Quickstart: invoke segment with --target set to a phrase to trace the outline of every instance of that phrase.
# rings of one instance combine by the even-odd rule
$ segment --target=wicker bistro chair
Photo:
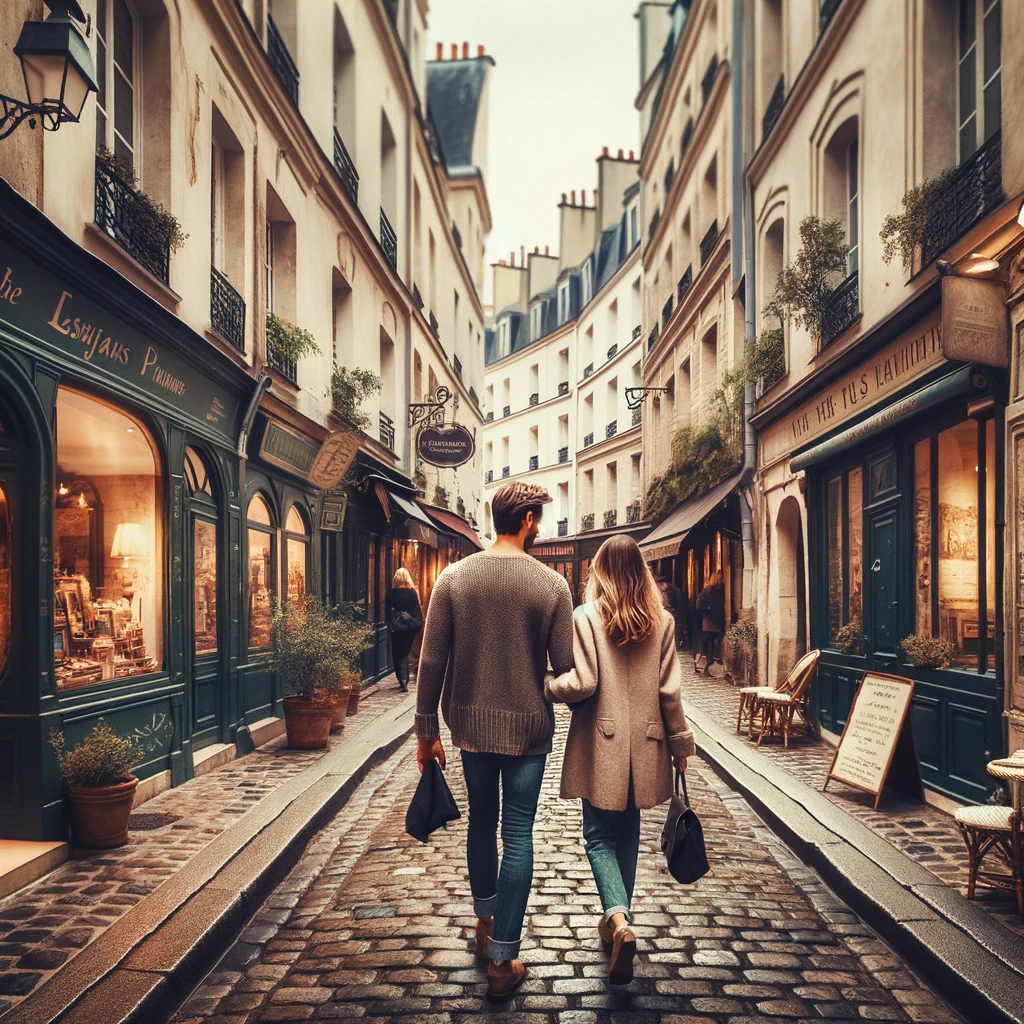
[[[766,736],[782,734],[784,747],[788,750],[788,740],[793,727],[794,718],[798,716],[806,730],[810,733],[810,724],[807,712],[807,693],[816,671],[821,651],[813,650],[801,659],[790,675],[791,685],[786,691],[771,692],[757,696],[751,712],[751,718],[760,712],[760,724],[757,744],[759,747]]]
[[[739,705],[737,717],[737,734],[742,733],[744,717],[747,721],[747,739],[752,738],[753,725],[757,715],[757,706],[758,698],[768,694],[789,692],[801,673],[811,661],[816,665],[819,651],[812,651],[805,655],[797,663],[786,678],[779,682],[776,687],[762,686],[744,687],[739,690]]]
[[[1022,809],[1022,792],[1024,788],[1024,748],[1009,757],[990,762],[987,767],[989,775],[1008,781],[1011,797],[1011,806],[980,805],[963,807],[956,811],[955,818],[967,847],[969,860],[968,899],[974,898],[977,881],[998,888],[1015,892],[1019,914],[1024,915],[1024,813]],[[1006,858],[1010,871],[982,870],[982,860],[994,849]]]

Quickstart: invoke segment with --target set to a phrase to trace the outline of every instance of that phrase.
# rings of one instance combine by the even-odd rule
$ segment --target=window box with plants
[[[330,389],[334,411],[356,430],[365,430],[371,421],[370,417],[361,411],[360,405],[371,396],[380,392],[382,387],[382,380],[375,372],[357,367],[351,369],[337,365],[333,366]]]
[[[269,365],[293,384],[297,384],[297,364],[300,359],[308,355],[320,355],[321,351],[312,334],[308,331],[285,320],[268,310],[266,317],[267,360]]]
[[[88,848],[105,849],[124,845],[128,839],[128,826],[138,780],[130,768],[144,760],[145,752],[134,741],[119,737],[108,723],[101,719],[88,735],[69,750],[65,750],[65,736],[55,728],[50,730],[50,742],[56,752],[60,771],[69,799],[72,836],[76,845]]]

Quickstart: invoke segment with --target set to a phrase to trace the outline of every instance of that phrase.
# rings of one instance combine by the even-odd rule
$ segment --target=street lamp
[[[77,0],[49,0],[50,16],[43,22],[30,21],[24,24],[14,51],[21,61],[28,99],[28,103],[0,94],[0,139],[6,138],[26,119],[34,129],[38,120],[45,130],[55,131],[65,121],[78,122],[88,94],[97,90],[91,55],[86,41],[72,21],[91,25]]]

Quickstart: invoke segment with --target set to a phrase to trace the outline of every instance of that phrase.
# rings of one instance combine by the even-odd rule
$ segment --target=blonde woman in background
[[[396,675],[401,692],[407,692],[409,683],[409,656],[417,635],[423,626],[423,615],[419,599],[410,574],[406,568],[400,567],[393,576],[392,589],[386,594],[385,603],[388,627],[392,640],[392,648]]]
[[[631,928],[631,905],[638,857],[641,809],[653,807],[672,797],[674,764],[682,771],[695,748],[680,700],[681,675],[675,647],[675,620],[663,606],[658,587],[634,540],[622,535],[605,540],[592,564],[584,602],[574,613],[574,668],[561,676],[547,675],[546,692],[550,700],[575,705],[566,744],[561,783],[561,797],[582,799],[584,841],[604,910],[597,929],[610,955],[609,982],[624,985],[632,979],[637,940]]]

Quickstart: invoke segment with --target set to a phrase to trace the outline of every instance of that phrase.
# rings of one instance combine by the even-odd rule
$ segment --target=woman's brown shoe
[[[606,922],[604,915],[600,915],[598,923],[598,933],[601,941],[607,950],[613,946],[614,929]]]
[[[614,985],[625,985],[633,980],[633,963],[636,953],[636,937],[628,925],[621,925],[614,931],[611,959],[609,970],[609,982]]]
[[[476,944],[475,945],[475,956],[479,959],[485,960],[489,959],[489,941],[493,937],[494,925],[494,917],[487,918],[478,918],[475,931]]]
[[[488,968],[488,982],[487,999],[494,1001],[503,1001],[509,999],[520,985],[527,979],[527,969],[525,965],[516,960],[498,962],[492,960]]]

